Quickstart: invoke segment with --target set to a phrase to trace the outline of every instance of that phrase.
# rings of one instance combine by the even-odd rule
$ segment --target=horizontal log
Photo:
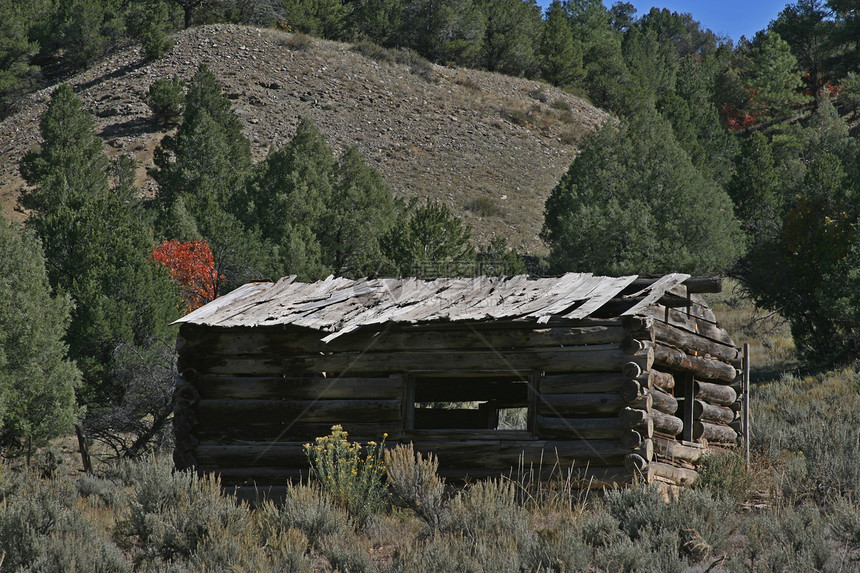
[[[619,412],[618,417],[623,427],[631,429],[637,429],[651,420],[649,413],[645,410],[635,409],[628,407],[624,407]]]
[[[197,425],[192,432],[199,440],[226,443],[244,441],[307,441],[330,434],[333,423],[238,423],[220,421],[211,423]],[[391,422],[370,422],[360,423],[348,422],[340,424],[348,434],[349,439],[359,441],[379,440],[387,433],[389,440],[396,440],[402,432],[402,422],[398,421]]]
[[[662,462],[649,462],[647,469],[647,480],[649,484],[656,481],[664,481],[674,485],[683,486],[690,486],[694,484],[698,481],[698,473],[694,470],[678,467]]]
[[[271,398],[301,400],[328,399],[347,399],[359,396],[364,399],[396,399],[402,394],[403,377],[367,378],[300,378],[266,377],[210,376],[200,376],[194,384],[200,396],[205,399],[267,399]]]
[[[590,418],[551,417],[538,415],[537,420],[537,432],[540,437],[547,437],[577,439],[597,439],[618,438],[625,431],[617,417]]]
[[[230,444],[202,443],[193,450],[193,454],[198,464],[202,466],[247,467],[264,466],[278,466],[298,469],[308,466],[308,461],[303,447],[305,442],[257,442],[246,444]]]
[[[681,432],[683,428],[683,421],[671,415],[665,414],[656,410],[647,411],[628,407],[621,410],[619,414],[619,418],[623,426],[627,428],[635,429],[645,424],[652,424],[654,432],[659,432],[671,435],[676,435]]]
[[[510,402],[528,402],[528,379],[516,378],[503,379],[463,378],[456,377],[440,378],[415,377],[415,402],[464,402],[496,400]],[[352,395],[365,397],[361,391]]]
[[[629,403],[648,393],[648,389],[643,387],[636,379],[629,379],[624,381],[619,392],[621,397],[624,402]]]
[[[707,379],[723,381],[727,383],[732,383],[737,375],[737,370],[732,366],[721,361],[700,357],[690,356],[682,351],[655,343],[654,348],[655,365],[690,372],[696,376]]]
[[[651,410],[650,415],[653,420],[655,432],[662,433],[674,436],[680,433],[683,429],[683,421],[680,419],[672,415],[663,413],[657,410]]]
[[[219,355],[287,354],[296,352],[393,351],[446,349],[475,349],[494,350],[559,346],[619,344],[626,335],[624,328],[617,325],[535,327],[530,323],[506,324],[495,327],[489,323],[479,326],[471,322],[457,325],[453,323],[447,327],[395,326],[388,324],[381,328],[363,328],[342,335],[326,344],[321,340],[327,333],[305,328],[262,327],[254,328],[212,328],[183,325],[178,338],[177,347],[180,353],[203,353]]]
[[[729,334],[714,321],[694,316],[688,316],[685,309],[681,310],[656,307],[650,307],[643,310],[643,314],[648,317],[653,318],[655,322],[662,321],[676,327],[681,328],[727,346],[735,346]]]
[[[693,415],[694,419],[711,422],[727,424],[733,421],[737,414],[730,408],[724,406],[712,405],[700,400],[694,400]]]
[[[515,467],[521,464],[541,464],[545,466],[557,463],[561,465],[596,463],[603,465],[610,465],[614,462],[623,464],[623,457],[631,451],[614,438],[605,440],[537,440],[521,442],[477,440],[457,443],[417,441],[413,443],[414,449],[423,453],[433,452],[438,458],[440,466],[472,467],[476,466],[497,467],[508,466]]]
[[[658,410],[666,414],[674,415],[677,411],[679,406],[678,400],[672,395],[657,387],[647,390],[652,399],[654,409]]]
[[[632,453],[641,457],[646,461],[650,461],[654,459],[654,447],[652,439],[646,439],[641,443],[633,449]]]
[[[696,440],[703,439],[710,442],[727,443],[732,444],[736,443],[738,435],[736,431],[729,426],[713,424],[708,422],[700,421],[696,421],[693,425],[693,438]]]
[[[618,392],[623,382],[629,378],[621,374],[602,372],[591,372],[587,373],[547,375],[540,378],[540,394],[592,393],[607,393]]]
[[[651,410],[653,406],[653,399],[650,393],[647,392],[626,403],[629,407],[641,409],[646,410]]]
[[[655,437],[653,441],[654,445],[654,451],[658,459],[662,458],[670,461],[679,460],[687,463],[694,464],[700,460],[702,453],[702,447],[687,446],[671,439]]]
[[[709,383],[701,381],[695,381],[695,397],[713,404],[725,406],[729,406],[737,401],[737,392],[731,386]]]
[[[597,393],[593,394],[559,394],[539,395],[537,413],[542,416],[559,417],[565,417],[573,415],[586,415],[615,414],[625,405],[618,393]]]
[[[670,392],[675,388],[675,381],[674,377],[671,373],[654,370],[649,370],[649,378],[653,386],[657,387],[665,391]]]
[[[653,436],[653,430],[649,431],[650,427],[646,427],[641,430],[628,429],[623,431],[619,438],[622,444],[630,448],[631,451],[638,447]]]
[[[654,337],[656,342],[665,344],[684,349],[686,353],[701,356],[709,355],[714,358],[727,363],[738,358],[740,350],[735,346],[713,341],[703,336],[661,321],[654,321]]]
[[[294,375],[302,373],[329,372],[352,376],[365,373],[438,372],[459,372],[504,371],[514,373],[528,373],[534,370],[550,372],[591,372],[598,371],[619,372],[624,364],[633,361],[639,362],[643,369],[649,369],[654,359],[650,351],[639,356],[627,354],[616,345],[600,345],[591,347],[573,347],[508,351],[501,353],[497,351],[484,351],[368,352],[357,354],[346,353],[225,357],[213,355],[197,355],[180,357],[180,369],[194,368],[203,373],[235,375],[249,374],[256,375]]]
[[[302,423],[321,422],[333,424],[353,422],[388,422],[401,420],[401,400],[296,400],[292,401],[276,400],[239,400],[221,399],[219,400],[202,400],[197,404],[196,413],[199,422],[203,424],[217,423],[228,420],[235,423]]]
[[[402,432],[399,441],[403,443],[414,442],[431,442],[444,441],[452,443],[458,442],[491,441],[517,441],[521,442],[536,439],[531,432],[524,430],[508,430],[472,429],[468,430],[460,429],[417,429]]]
[[[625,469],[632,473],[636,474],[642,472],[648,466],[648,461],[643,457],[637,454],[628,454],[625,458]]]

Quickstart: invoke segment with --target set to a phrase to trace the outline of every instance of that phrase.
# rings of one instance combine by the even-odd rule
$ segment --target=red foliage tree
[[[173,280],[181,286],[183,299],[186,305],[186,312],[190,312],[213,300],[217,295],[218,283],[225,278],[216,271],[212,252],[207,242],[198,240],[184,242],[177,240],[168,240],[155,247],[152,253],[152,259],[165,266],[168,270]]]

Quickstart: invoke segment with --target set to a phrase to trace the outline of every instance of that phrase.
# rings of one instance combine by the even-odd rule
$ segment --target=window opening
[[[527,376],[444,376],[418,375],[413,377],[414,391],[412,419],[415,430],[476,430],[523,431],[528,429],[529,417],[529,380]]]

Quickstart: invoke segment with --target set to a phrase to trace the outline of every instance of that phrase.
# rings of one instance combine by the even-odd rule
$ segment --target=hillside
[[[165,133],[152,121],[144,99],[150,84],[157,78],[176,76],[188,80],[200,64],[207,64],[219,79],[243,121],[257,160],[292,136],[301,117],[310,117],[338,151],[356,144],[373,166],[380,170],[397,195],[408,198],[427,195],[445,201],[472,226],[478,243],[500,235],[521,252],[539,254],[546,251],[537,236],[542,224],[544,200],[574,158],[577,141],[609,117],[583,100],[537,82],[472,70],[441,67],[421,61],[412,67],[391,61],[376,61],[352,50],[350,45],[241,26],[215,25],[178,32],[172,52],[157,62],[143,63],[138,47],[123,50],[69,80],[89,111],[96,116],[97,126],[111,154],[130,153],[140,162],[140,186],[149,193],[153,186],[144,169],[152,165],[152,151]],[[18,174],[19,158],[39,142],[38,121],[48,99],[50,88],[28,97],[18,112],[0,124],[0,196],[6,217],[21,217],[13,212],[17,194],[23,183]]]

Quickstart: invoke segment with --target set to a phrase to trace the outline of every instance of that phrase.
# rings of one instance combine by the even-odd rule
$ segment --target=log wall
[[[441,475],[451,479],[474,478],[532,469],[544,477],[567,473],[587,487],[617,486],[639,478],[683,485],[696,481],[696,465],[708,444],[734,445],[739,399],[735,390],[737,348],[705,310],[687,313],[654,305],[644,314],[628,318],[592,319],[536,328],[533,323],[488,323],[393,327],[349,333],[326,345],[318,332],[293,328],[213,328],[183,323],[178,342],[179,357],[175,407],[176,466],[220,473],[224,485],[264,484],[277,485],[308,474],[303,444],[328,433],[333,424],[341,424],[354,441],[378,440],[387,433],[387,443],[413,442],[416,450],[438,455]],[[492,429],[501,408],[528,408],[526,428],[514,431]],[[462,407],[444,410],[423,407],[425,402],[469,402],[483,400],[481,408]]]

